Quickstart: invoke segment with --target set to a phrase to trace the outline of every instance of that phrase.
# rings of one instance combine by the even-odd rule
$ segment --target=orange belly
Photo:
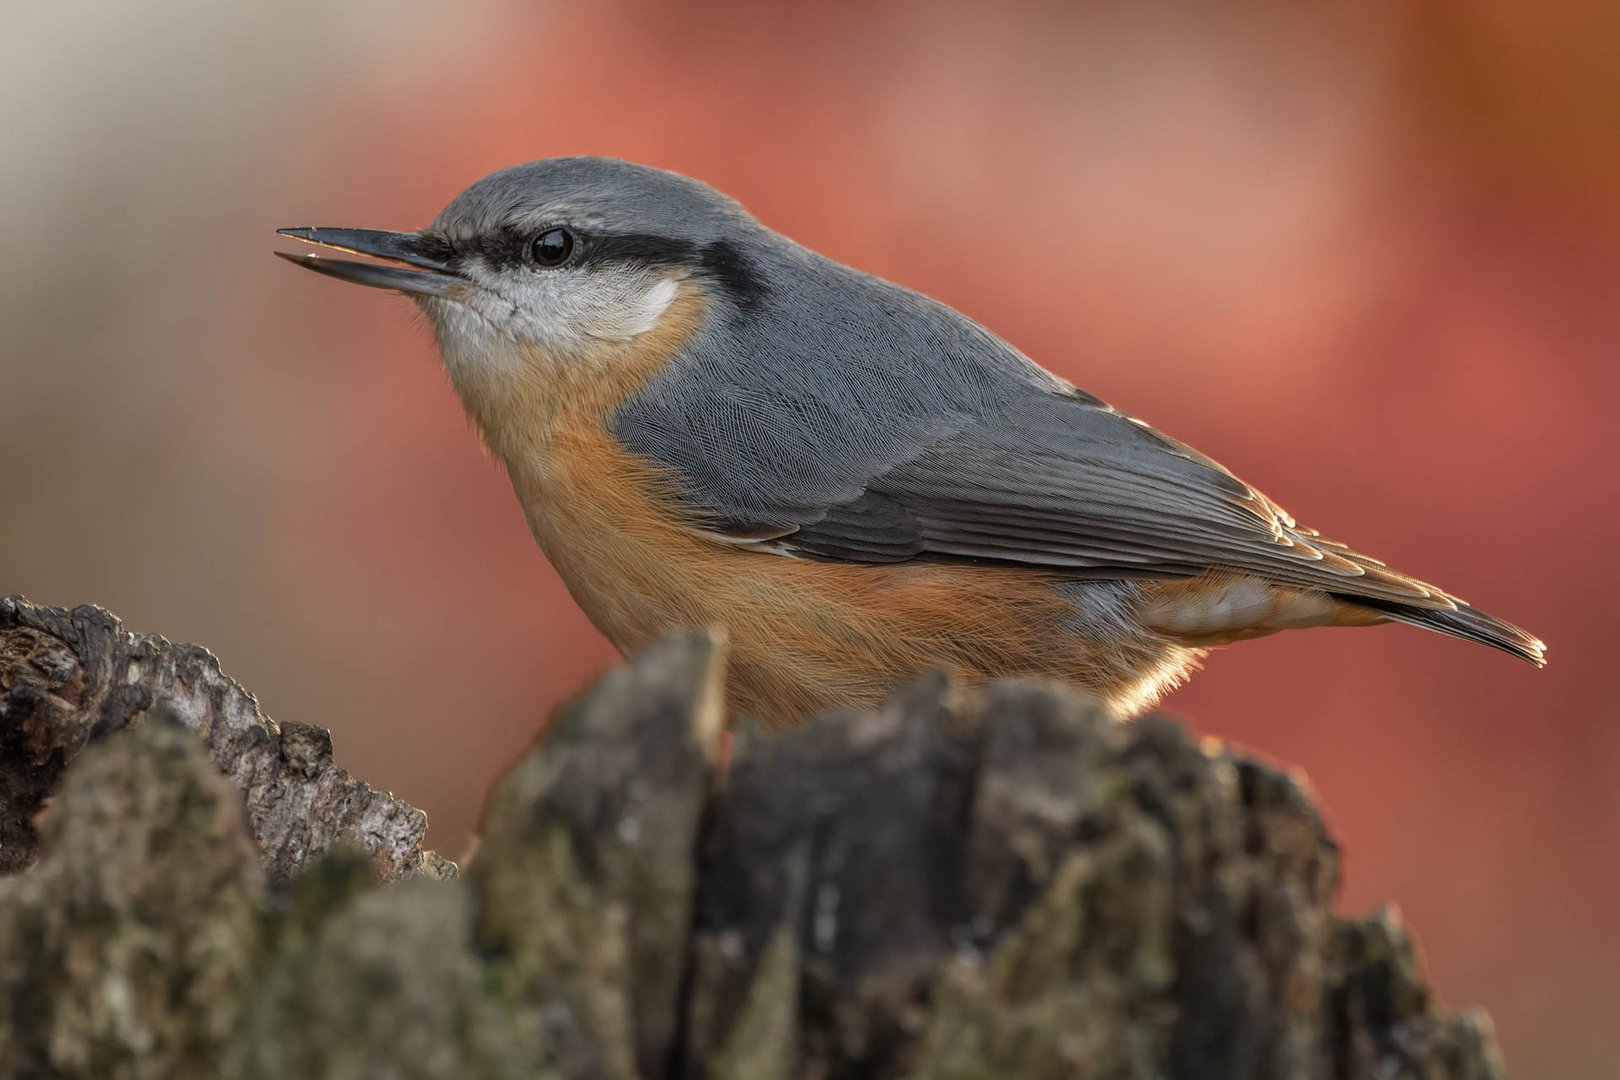
[[[457,387],[491,449],[506,465],[533,534],[584,611],[620,651],[632,650],[675,628],[724,628],[730,640],[729,704],[771,723],[788,724],[828,707],[875,705],[899,682],[940,667],[969,682],[1006,674],[1054,678],[1084,687],[1122,714],[1138,712],[1195,665],[1200,653],[1143,628],[1135,617],[1122,617],[1118,583],[1073,583],[1036,570],[922,563],[872,566],[793,559],[709,539],[682,520],[667,477],[650,462],[625,451],[606,428],[614,409],[670,361],[705,316],[701,294],[685,286],[656,329],[630,342],[602,344],[592,352],[559,359],[536,355],[527,367]]]
[[[708,539],[679,519],[656,472],[600,430],[577,430],[552,441],[543,460],[512,476],[535,537],[593,623],[622,651],[630,651],[674,628],[724,627],[730,640],[730,705],[772,723],[791,723],[828,707],[872,705],[899,682],[940,667],[969,683],[996,676],[1022,675],[1057,679],[1084,687],[1121,713],[1138,711],[1193,666],[1198,653],[1125,621],[1087,618],[1085,589],[1119,588],[1111,583],[1071,583],[1035,570],[928,563],[873,566],[794,559]]]

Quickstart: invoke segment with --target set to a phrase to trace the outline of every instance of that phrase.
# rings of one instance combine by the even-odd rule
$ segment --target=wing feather
[[[784,535],[769,522],[739,523],[738,527],[773,535],[770,549],[803,556],[870,562],[895,562],[927,557],[999,561],[1102,576],[1192,576],[1214,568],[1246,572],[1276,582],[1383,602],[1455,610],[1455,599],[1302,526],[1271,500],[1207,457],[1092,398],[1042,389],[1023,414],[963,418],[964,423],[934,432],[903,459],[837,489],[855,494],[799,511],[795,530]]]

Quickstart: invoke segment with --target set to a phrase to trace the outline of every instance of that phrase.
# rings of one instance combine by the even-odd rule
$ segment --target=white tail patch
[[[1318,591],[1276,586],[1254,577],[1197,579],[1164,587],[1158,596],[1141,609],[1142,621],[1154,630],[1187,643],[1207,644],[1287,630],[1320,626],[1334,622],[1338,606],[1330,596]]]

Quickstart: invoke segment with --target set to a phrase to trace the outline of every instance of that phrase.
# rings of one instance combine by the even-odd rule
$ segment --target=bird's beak
[[[362,285],[415,295],[444,296],[465,282],[448,263],[427,256],[422,251],[420,234],[378,230],[305,227],[278,229],[279,234],[322,247],[389,260],[422,269],[415,270],[315,255],[293,255],[277,251],[276,255],[310,270]]]

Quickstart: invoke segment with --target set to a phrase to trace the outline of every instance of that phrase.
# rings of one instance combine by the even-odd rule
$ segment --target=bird
[[[310,227],[278,229],[281,236],[377,261],[275,252],[311,271],[408,296],[426,316],[453,387],[491,455],[505,467],[534,538],[592,623],[624,654],[676,629],[724,628],[729,644],[727,707],[771,725],[790,725],[828,708],[873,707],[900,682],[940,668],[969,685],[1004,675],[1053,680],[1079,688],[1122,719],[1144,712],[1197,668],[1211,647],[1297,628],[1403,623],[1490,646],[1542,667],[1546,646],[1526,631],[1298,523],[1281,506],[1210,458],[1053,374],[982,326],[936,300],[816,253],[761,223],[731,196],[681,174],[612,158],[575,155],[519,164],[479,178],[419,231]]]

